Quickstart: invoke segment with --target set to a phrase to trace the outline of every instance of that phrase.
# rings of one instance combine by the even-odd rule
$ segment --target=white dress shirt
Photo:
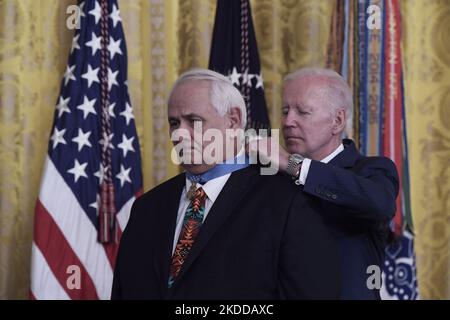
[[[312,160],[308,158],[305,158],[302,163],[299,177],[298,181],[301,185],[305,185],[307,177],[311,163]],[[326,163],[330,161],[335,157],[341,152],[345,149],[344,148],[342,142],[333,152],[319,162]]]
[[[210,180],[203,185],[197,183],[197,188],[202,187],[206,194],[205,205],[205,209],[203,218],[203,222],[204,222],[212,206],[222,190],[224,186],[230,177],[231,173],[224,175]],[[181,232],[186,211],[191,201],[186,196],[189,189],[192,183],[186,176],[186,182],[181,195],[177,217],[176,227],[173,241],[173,245],[172,256],[176,246],[179,236]],[[236,156],[236,158],[243,156],[246,150],[243,147]]]
[[[203,219],[205,221],[209,211],[226,183],[230,177],[231,173],[224,175],[210,180],[203,185],[197,183],[197,188],[202,187],[206,194],[205,205],[205,209]],[[175,233],[174,237],[172,255],[174,251],[182,228],[185,215],[187,209],[190,203],[190,201],[186,195],[192,183],[186,176],[186,182],[181,195],[177,218]]]

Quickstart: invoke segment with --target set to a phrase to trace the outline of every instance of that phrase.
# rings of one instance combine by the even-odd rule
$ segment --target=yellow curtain
[[[402,2],[404,66],[405,70],[405,103],[407,115],[410,166],[412,210],[416,235],[415,242],[419,287],[422,298],[441,299],[450,299],[450,44],[449,40],[450,22],[450,1],[439,1],[435,2],[423,0],[411,2],[406,0]]]
[[[65,27],[65,9],[70,1],[48,0],[39,1],[31,0],[20,1],[0,1],[0,184],[0,298],[26,298],[28,292],[34,204],[38,193],[43,161],[47,148],[51,123],[59,88],[59,84],[67,62],[67,54],[71,41],[71,34]]]
[[[34,204],[38,194],[41,174],[61,79],[65,69],[73,33],[66,28],[66,8],[77,0],[0,0],[0,299],[26,298],[28,294]],[[450,183],[448,178],[450,118],[448,106],[449,60],[450,49],[444,38],[435,39],[432,35],[439,31],[448,30],[450,13],[443,15],[441,6],[448,10],[448,6],[443,4],[427,5],[427,0],[413,2],[405,11],[405,55],[408,111],[414,216],[416,220],[421,297],[450,298],[449,287],[449,195]],[[145,191],[179,172],[169,160],[170,144],[168,137],[165,102],[168,89],[179,74],[191,67],[207,67],[215,10],[215,0],[119,0],[127,42],[129,66],[129,87],[141,148]],[[333,0],[251,0],[252,10],[265,84],[266,95],[272,127],[279,128],[281,104],[281,80],[286,73],[303,66],[324,66]],[[428,64],[423,66],[422,53],[428,58]],[[430,45],[423,52],[422,40]],[[435,17],[435,22],[430,24],[429,16]]]

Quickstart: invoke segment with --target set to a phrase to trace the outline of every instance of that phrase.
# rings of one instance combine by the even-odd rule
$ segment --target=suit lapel
[[[156,273],[160,280],[161,291],[163,299],[167,296],[169,272],[172,255],[173,242],[180,199],[183,187],[185,186],[185,175],[181,174],[174,180],[173,184],[169,185],[168,188],[167,196],[161,203],[162,207],[159,208],[160,213],[157,233],[158,233],[157,241],[161,241],[162,245],[156,245],[153,263]]]
[[[240,202],[257,181],[257,179],[252,179],[250,178],[258,173],[253,167],[233,172],[211,208],[205,221],[202,226],[196,239],[188,255],[172,288],[176,288],[176,286],[183,276],[188,271],[192,264],[216,232],[222,225]]]

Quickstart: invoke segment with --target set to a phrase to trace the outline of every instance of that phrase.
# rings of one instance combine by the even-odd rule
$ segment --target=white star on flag
[[[122,21],[120,15],[120,9],[119,11],[116,5],[113,5],[113,10],[111,14],[109,16],[113,21],[114,29],[119,21]]]
[[[64,76],[64,84],[67,85],[67,83],[71,80],[77,81],[76,80],[76,78],[73,73],[76,67],[76,65],[70,66],[68,65],[66,68],[66,70]]]
[[[105,173],[105,170],[102,164],[100,162],[100,166],[98,171],[94,173],[94,177],[95,176],[99,178],[99,184],[101,185],[103,181]]]
[[[67,172],[73,174],[74,176],[75,184],[81,176],[87,178],[85,171],[87,164],[87,162],[80,164],[76,158],[75,160],[74,167],[68,170]]]
[[[96,201],[90,204],[89,207],[91,207],[95,209],[98,216],[98,212],[99,206],[98,208],[100,201],[100,196],[98,193],[96,196]]]
[[[57,104],[56,108],[58,111],[58,117],[59,119],[64,112],[71,113],[70,108],[69,110],[68,104],[70,100],[70,97],[65,99],[64,100],[62,96],[60,96],[58,106]]]
[[[262,74],[261,72],[259,75],[255,75],[256,80],[257,78],[257,83],[255,87],[255,89],[261,88],[260,87],[264,89]]]
[[[117,70],[114,72],[112,72],[111,68],[108,67],[108,88],[110,91],[113,85],[119,86],[119,85],[116,79],[119,72],[119,70]]]
[[[108,136],[107,137],[105,132],[103,132],[103,138],[99,140],[99,144],[101,144],[103,148],[101,149],[105,150],[108,146],[112,149],[114,149],[114,147],[112,143],[112,139],[114,134],[112,133]]]
[[[110,117],[115,118],[114,109],[116,104],[115,102],[111,104],[110,104],[108,108],[108,112]]]
[[[80,49],[80,47],[78,43],[79,35],[78,33],[76,36],[75,35],[72,41],[71,53],[74,51],[72,50],[79,49]]]
[[[252,85],[251,79],[252,81],[252,79],[255,75],[247,73],[248,72],[246,72],[242,75],[243,79],[242,83],[248,85],[246,86],[251,87]]]
[[[131,168],[131,167],[125,170],[125,169],[122,163],[120,172],[116,175],[116,178],[120,180],[121,184],[121,187],[123,187],[124,183],[127,182],[131,183],[131,180],[129,176]]]
[[[116,53],[121,55],[123,54],[120,48],[120,46],[122,39],[118,39],[116,42],[110,35],[109,46],[108,44],[108,49],[110,52],[110,58],[113,59]]]
[[[126,109],[122,112],[119,114],[125,117],[127,125],[128,125],[130,120],[134,118],[134,115],[133,115],[131,106],[130,106],[127,101],[126,105]]]
[[[88,99],[87,96],[84,96],[83,100],[84,99],[82,104],[76,107],[83,112],[83,119],[87,119],[85,118],[91,113],[95,115],[96,115],[96,110],[95,112],[94,106],[96,102],[96,100],[95,98],[91,100]]]
[[[86,46],[91,47],[92,51],[92,55],[94,56],[96,54],[97,50],[101,50],[101,37],[97,37],[95,33],[96,32],[92,32],[92,36],[90,41],[88,42],[86,42]]]
[[[95,8],[88,12],[92,15],[95,16],[95,23],[97,24],[101,17],[101,8],[97,1],[95,1]]]
[[[91,133],[90,131],[89,131],[85,133],[83,131],[80,127],[78,130],[78,136],[72,139],[72,141],[78,144],[78,151],[81,151],[84,146],[92,147],[91,143],[89,141],[89,137]]]
[[[67,129],[58,130],[58,129],[55,125],[54,131],[50,139],[51,140],[53,141],[53,150],[59,143],[64,144],[66,144],[66,142],[64,138],[64,134],[66,130]]]
[[[84,1],[80,4],[79,8],[80,10],[79,13],[80,11],[80,16],[83,17],[85,17],[84,8],[85,2]]]
[[[98,73],[100,68],[92,69],[93,68],[89,65],[88,64],[88,69],[86,73],[82,75],[82,78],[86,79],[88,82],[88,89],[89,89],[93,82],[101,83],[100,82],[98,77]]]
[[[121,148],[123,151],[123,155],[125,158],[129,150],[130,151],[135,152],[135,150],[132,144],[135,137],[131,137],[129,140],[124,133],[123,135],[122,133],[122,141],[119,145],[118,143],[118,148]]]
[[[229,76],[230,79],[233,85],[235,85],[233,84],[239,85],[240,82],[239,79],[241,76],[241,74],[237,72],[237,71],[236,67],[233,67],[232,72]]]

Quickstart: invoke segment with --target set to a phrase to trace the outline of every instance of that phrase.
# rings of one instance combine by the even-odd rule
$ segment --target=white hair
[[[187,81],[205,81],[209,83],[209,96],[211,104],[219,114],[221,116],[223,116],[233,108],[238,107],[241,113],[241,127],[245,129],[247,116],[246,112],[246,108],[244,100],[241,94],[228,78],[221,74],[207,69],[195,68],[197,69],[192,69],[182,74],[174,84],[169,95],[169,100],[176,88],[183,83]]]
[[[289,74],[284,78],[284,82],[292,80],[297,80],[303,78],[307,78],[311,77],[322,80],[324,92],[328,104],[335,110],[342,108],[345,110],[346,120],[346,131],[350,133],[353,123],[352,124],[353,114],[353,100],[352,91],[347,82],[342,76],[333,70],[320,68],[303,68]]]

